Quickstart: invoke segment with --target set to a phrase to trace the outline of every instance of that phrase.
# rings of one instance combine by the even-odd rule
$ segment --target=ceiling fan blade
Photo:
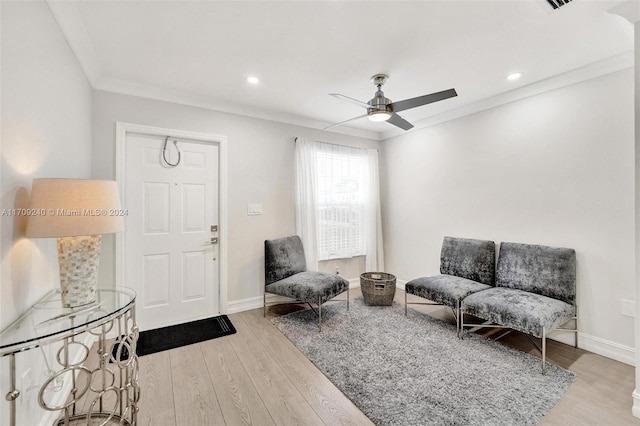
[[[389,120],[386,121],[404,130],[408,130],[414,127],[413,125],[397,114],[393,113]]]
[[[326,130],[339,126],[348,122],[353,121],[366,117],[369,114],[363,114],[365,115],[358,116],[329,126],[324,128],[324,130]]]
[[[443,91],[421,96],[400,101],[394,102],[390,105],[393,111],[396,112],[402,111],[442,100],[457,96],[457,92],[453,89]]]
[[[330,93],[330,95],[335,97],[339,99],[345,100],[361,107],[368,108],[373,108],[368,103],[360,101],[356,99],[349,97],[348,96],[336,93]]]

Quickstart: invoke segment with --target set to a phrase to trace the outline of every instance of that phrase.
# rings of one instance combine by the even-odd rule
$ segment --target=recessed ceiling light
[[[251,84],[255,85],[259,83],[259,79],[258,78],[254,76],[251,76],[247,78],[247,82]]]
[[[507,76],[507,79],[511,81],[514,81],[519,79],[522,75],[523,74],[519,72],[515,72]]]

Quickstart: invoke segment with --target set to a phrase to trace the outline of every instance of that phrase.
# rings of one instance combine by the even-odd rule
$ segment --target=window
[[[366,251],[364,221],[366,195],[365,169],[366,161],[363,150],[319,143],[317,156],[318,186],[317,218],[318,222],[317,232],[318,240],[318,259],[321,260],[350,257],[364,255]]]
[[[296,231],[303,241],[308,267],[312,270],[317,270],[317,260],[323,260],[364,256],[367,270],[381,270],[383,266],[382,239],[380,213],[377,150],[361,149],[311,141],[296,138]]]

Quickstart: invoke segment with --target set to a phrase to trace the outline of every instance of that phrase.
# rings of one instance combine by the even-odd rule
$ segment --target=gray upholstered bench
[[[495,262],[495,243],[491,241],[457,238],[445,236],[443,242],[441,250],[440,269],[441,275],[417,278],[408,282],[405,286],[405,316],[407,312],[407,304],[444,305],[450,307],[454,314],[459,332],[460,328],[460,302],[469,295],[479,291],[491,288],[494,284]],[[418,296],[431,301],[430,303],[422,302],[408,302],[407,294]]]
[[[465,327],[502,327],[514,329],[541,339],[541,348],[532,341],[542,355],[542,373],[546,368],[546,337],[552,330],[564,330],[576,333],[575,345],[577,348],[576,270],[576,255],[573,249],[514,243],[502,243],[498,258],[495,287],[471,294],[462,299],[460,321],[463,336]],[[465,324],[463,314],[470,314],[490,322],[494,324]],[[568,329],[559,327],[575,319],[575,329]]]

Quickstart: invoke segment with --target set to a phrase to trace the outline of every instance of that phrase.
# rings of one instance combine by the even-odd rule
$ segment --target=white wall
[[[295,234],[294,201],[294,137],[298,136],[327,142],[378,149],[380,142],[295,126],[165,102],[99,91],[94,91],[93,116],[93,177],[113,179],[115,175],[115,125],[117,121],[222,135],[228,137],[228,215],[229,219],[228,300],[231,304],[251,300],[261,303],[264,283],[264,240]],[[104,241],[101,271],[101,279],[104,286],[115,281],[113,237]],[[264,214],[257,216],[247,216],[248,203],[262,203]],[[358,269],[345,267],[342,271]]]
[[[91,88],[45,2],[1,2],[1,102],[2,106],[0,203],[2,210],[28,206],[32,178],[39,177],[89,177],[91,164]],[[7,326],[45,293],[58,286],[57,252],[54,239],[27,239],[23,237],[24,222],[4,212],[0,218],[0,245],[1,267],[0,294],[0,329]],[[33,350],[17,357],[18,375],[31,365],[34,380],[44,381],[43,352]],[[23,404],[19,405],[21,424],[37,424],[41,414],[32,389],[23,393],[22,397],[30,398],[35,405]],[[8,424],[8,405],[4,399],[7,389],[7,358],[2,358],[0,384],[0,424]]]
[[[48,7],[45,2],[3,2],[1,30],[2,80],[2,156],[1,201],[2,209],[10,209],[27,203],[32,179],[38,177],[71,177],[86,178],[90,176],[91,160],[91,89],[87,81]],[[27,240],[22,237],[23,223],[10,216],[1,216],[2,284],[0,291],[0,328],[5,326],[49,289],[58,285],[55,239],[37,239]]]
[[[382,143],[383,206],[386,270],[404,280],[439,273],[439,254],[443,235],[569,247],[577,251],[577,282],[581,332],[585,334],[580,346],[633,363],[633,318],[621,315],[621,299],[635,300],[634,283],[634,151],[633,71],[625,70],[387,140]]]

